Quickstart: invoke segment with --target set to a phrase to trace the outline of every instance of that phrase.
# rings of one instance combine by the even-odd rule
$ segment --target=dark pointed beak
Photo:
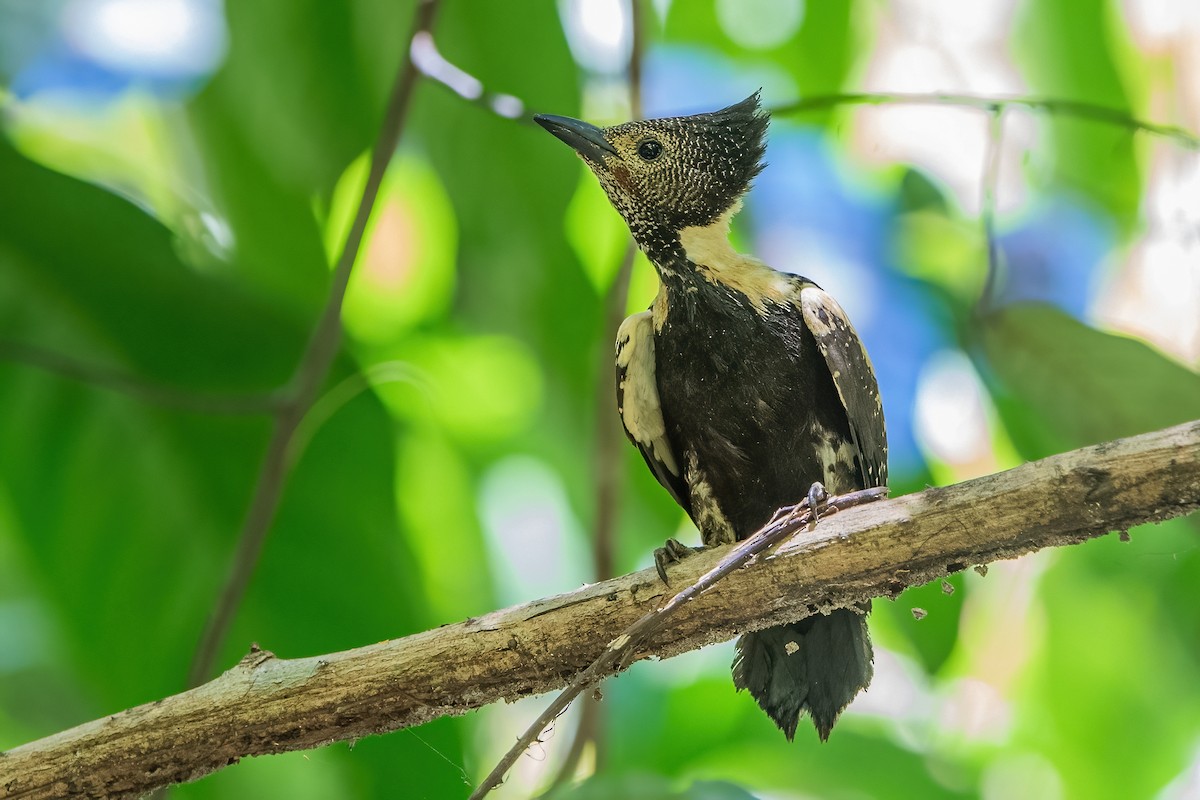
[[[548,131],[577,151],[580,155],[596,165],[604,166],[606,155],[617,155],[617,151],[605,138],[601,129],[586,122],[572,118],[554,115],[539,114],[534,117],[535,121]]]

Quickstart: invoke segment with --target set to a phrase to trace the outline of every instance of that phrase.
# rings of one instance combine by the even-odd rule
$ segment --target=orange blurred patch
[[[415,223],[414,215],[405,202],[397,198],[391,198],[377,211],[375,225],[365,253],[364,273],[370,284],[385,291],[396,291],[407,284],[417,265],[420,251],[419,228]]]

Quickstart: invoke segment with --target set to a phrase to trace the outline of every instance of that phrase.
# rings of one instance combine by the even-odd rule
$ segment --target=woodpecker
[[[881,400],[870,359],[844,311],[832,297],[807,278],[778,271],[730,247],[729,225],[754,177],[763,169],[768,119],[757,94],[713,113],[631,122],[605,128],[562,116],[537,115],[536,122],[574,149],[597,178],[659,275],[660,289],[649,309],[625,319],[616,341],[617,407],[626,432],[658,481],[695,522],[705,546],[726,544],[751,536],[779,510],[824,487],[834,494],[887,485],[887,442]],[[792,741],[800,717],[807,711],[824,742],[845,706],[872,680],[873,656],[866,620],[869,604],[742,635],[737,643],[732,676]],[[691,550],[670,539],[655,555],[659,570]]]

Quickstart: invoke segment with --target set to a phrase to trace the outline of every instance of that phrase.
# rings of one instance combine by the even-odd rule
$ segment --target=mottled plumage
[[[663,284],[651,309],[628,318],[619,330],[616,351],[618,409],[628,434],[657,479],[694,520],[706,545],[729,543],[755,533],[780,507],[800,501],[816,481],[835,494],[886,484],[886,435],[878,390],[870,362],[849,320],[833,298],[805,278],[779,272],[730,248],[727,227],[753,177],[763,168],[767,120],[755,96],[712,114],[634,122],[603,129],[563,117],[540,116],[537,121],[580,153],[656,268]],[[735,684],[747,690],[791,740],[801,713],[809,712],[823,740],[843,709],[870,680],[872,656],[864,608],[819,615],[740,637],[733,669]]]

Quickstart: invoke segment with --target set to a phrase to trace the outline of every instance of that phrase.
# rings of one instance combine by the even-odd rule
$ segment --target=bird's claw
[[[675,563],[696,552],[700,549],[686,546],[674,538],[668,538],[662,547],[658,548],[654,551],[655,568],[664,585],[669,585],[666,570],[667,564]]]
[[[821,482],[814,482],[810,487],[807,494],[807,501],[810,514],[810,521],[807,528],[811,531],[814,528],[818,520],[819,516],[818,508],[824,504],[829,498],[829,494]]]

